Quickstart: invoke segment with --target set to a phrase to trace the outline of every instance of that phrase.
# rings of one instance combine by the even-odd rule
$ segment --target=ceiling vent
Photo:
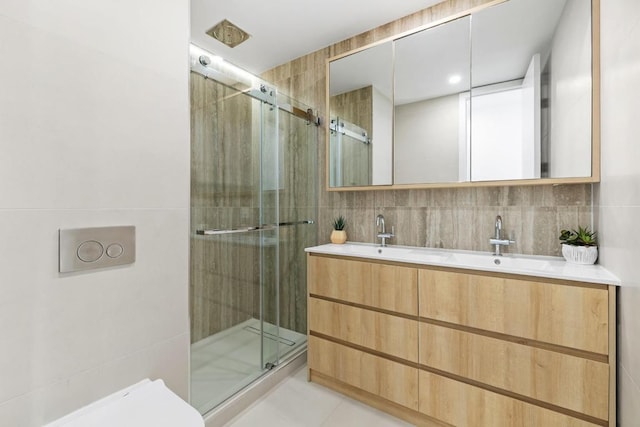
[[[249,34],[232,23],[225,19],[217,24],[205,33],[232,48],[252,37]]]

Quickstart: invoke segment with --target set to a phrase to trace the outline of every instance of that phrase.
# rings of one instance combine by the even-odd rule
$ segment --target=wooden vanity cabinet
[[[615,286],[611,286],[543,278],[397,263],[380,262],[310,253],[308,257],[309,378],[417,425],[434,426],[616,426]]]
[[[332,388],[415,424],[432,425],[444,425],[436,422],[429,424],[422,421],[429,419],[418,412],[418,335],[419,329],[417,292],[418,270],[414,267],[391,264],[384,264],[345,258],[336,258],[311,254],[308,257],[308,322],[309,328],[308,361],[310,380]]]
[[[309,255],[308,262],[308,291],[310,295],[319,296],[387,311],[416,316],[418,312],[417,289],[417,268],[377,263],[344,258],[334,258],[315,255]]]

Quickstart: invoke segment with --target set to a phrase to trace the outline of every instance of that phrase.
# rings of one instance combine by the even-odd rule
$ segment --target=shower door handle
[[[281,222],[277,224],[266,224],[258,226],[242,227],[238,228],[226,229],[208,229],[196,230],[196,235],[220,235],[227,234],[244,233],[256,231],[264,231],[273,230],[277,228],[276,227],[306,224],[313,224],[316,222],[313,220],[301,220],[303,221],[285,222]]]
[[[229,229],[223,229],[201,230],[196,230],[196,234],[201,235],[218,235],[227,234],[244,233],[256,231],[262,231],[275,229],[275,226],[253,226],[251,227],[245,227]]]

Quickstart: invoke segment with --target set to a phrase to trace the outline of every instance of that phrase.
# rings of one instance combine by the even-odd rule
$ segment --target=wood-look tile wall
[[[592,224],[592,203],[591,184],[548,186],[527,186],[483,188],[416,190],[388,190],[357,192],[328,192],[325,188],[325,144],[326,132],[323,126],[319,133],[319,177],[320,181],[319,212],[319,243],[328,242],[332,218],[340,214],[346,215],[348,239],[352,241],[375,242],[374,218],[379,213],[385,215],[387,225],[395,225],[396,235],[389,243],[396,244],[489,251],[488,239],[494,231],[494,217],[500,213],[504,222],[504,229],[518,243],[508,248],[506,252],[547,255],[561,255],[557,237],[561,228]],[[265,72],[263,77],[277,86],[279,90],[316,108],[320,116],[326,119],[328,114],[326,102],[326,60],[333,56],[447,17],[459,12],[490,2],[490,0],[450,0],[304,56]]]
[[[190,289],[191,341],[195,342],[250,318],[258,311],[259,297],[259,236],[250,234],[213,237],[195,236],[193,230],[207,228],[229,228],[245,225],[257,224],[259,220],[259,187],[256,183],[260,176],[252,127],[253,111],[251,101],[247,96],[237,96],[235,92],[212,80],[208,80],[192,72],[190,81],[191,93],[191,244]]]
[[[271,176],[260,187],[261,171],[259,103],[214,81],[191,73],[191,255],[190,288],[191,340],[195,342],[251,318],[260,318],[262,312],[266,321],[276,324],[278,310],[280,314],[280,326],[306,334],[306,274],[304,248],[317,243],[317,224],[282,227],[277,235],[275,231],[205,237],[194,235],[193,230],[205,228],[230,228],[268,223],[307,220],[317,221],[317,163],[316,128],[303,120],[280,111],[278,119],[279,141],[268,142],[272,148],[279,144],[281,164],[279,170],[275,165],[262,172]],[[260,288],[264,284],[264,306],[261,310]],[[271,126],[276,122],[267,118],[263,126]],[[279,155],[274,148],[272,161]]]
[[[278,281],[272,281],[265,287],[265,311],[268,321],[276,323],[275,313],[279,312],[279,323],[281,327],[301,333],[307,333],[306,286],[306,261],[304,248],[317,244],[318,195],[317,190],[318,163],[317,158],[317,127],[298,117],[293,116],[288,113],[279,111],[279,145],[282,152],[280,167],[280,176],[278,194],[278,202],[279,222],[284,223],[312,220],[315,224],[302,224],[280,227],[279,232],[278,264],[279,268]],[[269,268],[275,267],[275,261],[269,264]],[[274,286],[277,282],[279,289]],[[274,305],[278,300],[279,306]]]

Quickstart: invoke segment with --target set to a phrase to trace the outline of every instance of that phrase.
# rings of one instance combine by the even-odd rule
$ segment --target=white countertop
[[[307,253],[354,257],[368,259],[416,264],[524,275],[619,286],[620,279],[600,265],[580,265],[568,263],[561,257],[515,255],[509,254],[502,256],[495,256],[487,252],[479,252],[399,246],[391,246],[383,247],[379,245],[349,242],[345,244],[328,244],[306,248]]]

